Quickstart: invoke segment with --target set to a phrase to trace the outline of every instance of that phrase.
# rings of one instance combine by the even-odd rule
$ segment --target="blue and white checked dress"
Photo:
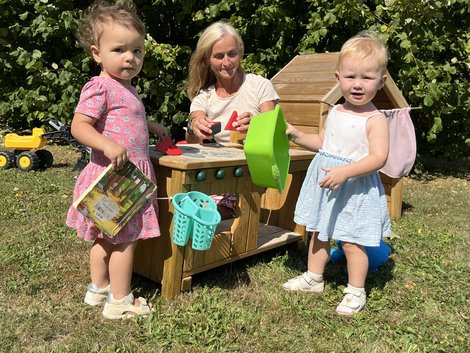
[[[334,191],[319,187],[318,183],[326,174],[320,167],[330,167],[341,166],[358,160],[366,156],[369,150],[366,129],[367,120],[373,115],[364,117],[338,111],[335,105],[329,113],[325,130],[325,136],[322,148],[312,161],[309,167],[299,195],[293,220],[298,224],[306,226],[307,231],[318,232],[320,241],[332,239],[373,247],[379,246],[381,239],[390,235],[391,229],[386,197],[378,172],[359,177],[351,178]]]

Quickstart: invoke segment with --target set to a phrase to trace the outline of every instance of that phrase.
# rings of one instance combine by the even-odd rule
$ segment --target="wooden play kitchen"
[[[152,151],[151,158],[157,172],[158,200],[160,218],[161,236],[156,239],[147,240],[140,243],[136,251],[134,272],[162,284],[162,298],[169,299],[183,291],[190,289],[192,275],[293,242],[306,241],[307,234],[302,226],[296,225],[293,221],[293,213],[302,182],[309,164],[313,156],[312,152],[290,149],[291,162],[285,190],[281,193],[274,189],[257,186],[252,183],[243,149],[238,145],[229,146],[188,144],[179,146],[184,154],[180,156],[168,156]],[[174,195],[195,190],[209,195],[235,192],[238,196],[238,208],[236,218],[222,221],[218,226],[210,248],[205,251],[193,250],[190,240],[186,246],[177,246],[172,240],[174,208],[170,199]]]

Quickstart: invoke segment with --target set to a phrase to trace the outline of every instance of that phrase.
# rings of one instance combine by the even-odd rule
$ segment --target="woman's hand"
[[[212,121],[207,118],[206,116],[201,114],[202,115],[197,115],[193,117],[190,123],[190,126],[193,133],[195,135],[201,140],[207,139],[211,137],[212,135],[212,130],[210,129],[211,123]]]
[[[239,114],[236,120],[232,125],[237,128],[235,129],[240,132],[245,132],[248,130],[253,114],[249,112],[246,112]]]

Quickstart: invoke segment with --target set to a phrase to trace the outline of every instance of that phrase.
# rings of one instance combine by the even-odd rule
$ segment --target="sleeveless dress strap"
[[[366,117],[366,119],[370,119],[372,117],[376,115],[385,115],[381,112],[380,111],[373,113],[370,115]]]

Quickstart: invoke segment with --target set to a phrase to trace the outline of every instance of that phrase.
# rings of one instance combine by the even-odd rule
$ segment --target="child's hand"
[[[164,125],[153,122],[148,122],[148,125],[149,131],[155,135],[160,139],[161,139],[169,137],[168,131],[166,127]]]
[[[288,123],[287,124],[286,135],[288,136],[289,140],[295,142],[296,136],[297,138],[298,131],[295,127]]]
[[[347,174],[343,167],[334,167],[330,168],[322,167],[321,169],[326,172],[326,174],[323,179],[319,181],[319,186],[323,188],[327,188],[331,190],[334,190],[340,187],[342,183],[344,183],[348,178]]]
[[[113,168],[114,169],[120,169],[129,158],[129,154],[126,148],[112,141],[109,141],[104,147],[103,152],[106,157],[111,161]]]

